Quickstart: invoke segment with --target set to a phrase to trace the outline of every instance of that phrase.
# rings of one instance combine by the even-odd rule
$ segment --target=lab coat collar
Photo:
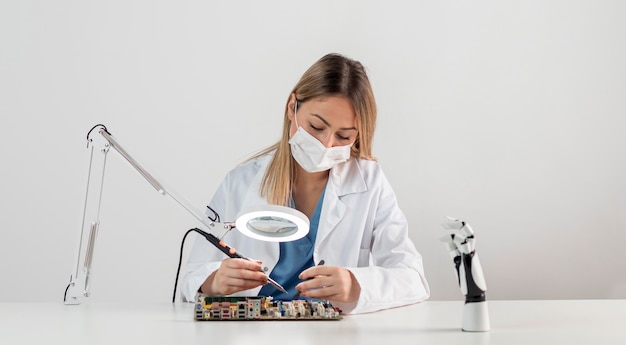
[[[367,188],[359,163],[359,159],[354,157],[346,162],[338,165],[330,170],[329,181],[336,187],[337,195],[339,197],[349,194],[365,192]]]

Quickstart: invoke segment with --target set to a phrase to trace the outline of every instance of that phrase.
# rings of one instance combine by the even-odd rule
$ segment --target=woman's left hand
[[[357,301],[360,294],[360,285],[352,273],[348,270],[344,268],[335,266],[318,266],[305,269],[299,276],[299,278],[306,281],[300,283],[296,286],[296,290],[299,291],[301,296],[338,302],[348,303]]]

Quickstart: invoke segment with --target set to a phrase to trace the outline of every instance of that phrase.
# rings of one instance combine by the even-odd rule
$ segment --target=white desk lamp
[[[96,125],[87,134],[89,157],[88,178],[83,213],[82,226],[74,265],[64,298],[64,304],[79,304],[82,297],[89,297],[89,280],[95,242],[100,223],[99,216],[107,154],[111,147],[116,151],[156,189],[160,194],[169,196],[199,221],[210,233],[212,229],[229,230],[235,228],[247,236],[264,241],[292,241],[303,237],[309,232],[309,220],[305,215],[294,209],[282,206],[272,205],[264,205],[243,211],[236,221],[223,223],[212,221],[205,215],[171,190],[166,188],[136,162],[110,133],[104,125]],[[273,280],[269,279],[271,284],[276,284]]]

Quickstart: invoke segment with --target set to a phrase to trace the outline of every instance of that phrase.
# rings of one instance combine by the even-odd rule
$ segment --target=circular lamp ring
[[[304,214],[297,210],[285,206],[269,205],[262,205],[245,209],[240,214],[235,223],[238,231],[247,236],[258,240],[276,242],[286,242],[296,240],[305,236],[309,231],[309,220]]]

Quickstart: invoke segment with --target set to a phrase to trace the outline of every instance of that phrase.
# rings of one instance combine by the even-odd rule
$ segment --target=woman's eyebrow
[[[313,113],[313,114],[310,115],[317,117],[320,121],[322,121],[326,126],[330,127],[331,126],[329,122],[325,120],[322,116]],[[345,128],[340,128],[340,130],[358,130],[354,127],[347,127]]]

